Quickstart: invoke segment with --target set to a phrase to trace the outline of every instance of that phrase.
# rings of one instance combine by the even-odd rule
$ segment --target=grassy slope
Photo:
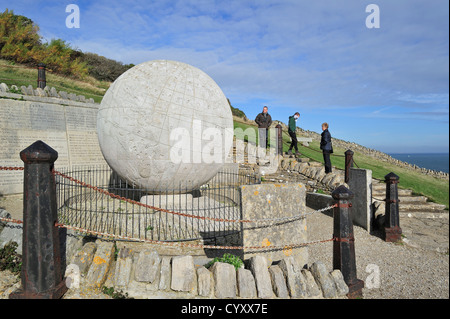
[[[427,196],[432,201],[449,206],[449,185],[448,181],[431,177],[412,170],[405,169],[397,166],[374,158],[355,151],[354,156],[354,160],[358,167],[372,170],[373,177],[379,179],[384,180],[384,176],[391,172],[393,172],[400,177],[399,187],[402,188],[412,189],[415,194]],[[318,141],[313,141],[307,148],[299,144],[299,151],[306,157],[319,162],[323,162],[323,158]],[[344,169],[345,165],[345,161],[344,157],[331,156],[332,165],[340,169]],[[243,129],[252,128],[256,129],[256,127],[235,120],[234,127]],[[284,140],[283,150],[287,152],[290,142],[290,138],[286,132],[283,132],[283,142]],[[335,148],[334,155],[344,155],[345,149]],[[241,138],[239,135],[237,138]]]
[[[404,169],[359,153],[355,152],[354,159],[357,165],[362,168],[371,169],[374,178],[383,180],[386,174],[393,172],[400,177],[400,182],[399,187],[411,189],[417,194],[422,194],[434,201],[449,206],[449,184],[447,181],[438,179],[410,170]],[[88,78],[83,81],[76,80],[53,74],[47,72],[46,76],[48,87],[54,87],[59,91],[61,90],[79,95],[83,95],[87,98],[93,98],[98,104],[111,83],[98,81],[92,78]],[[9,86],[15,84],[20,88],[21,85],[36,87],[37,77],[37,69],[16,65],[12,65],[8,62],[4,60],[0,60],[0,82],[6,83]],[[323,162],[322,153],[320,152],[318,142],[314,142],[309,145],[313,150],[303,147],[300,143],[300,151],[303,155],[316,161]],[[341,169],[344,169],[344,158],[333,156],[331,159],[334,166]],[[235,121],[235,128],[239,127],[244,130],[248,128],[256,129],[256,127],[250,125],[239,121]],[[286,131],[283,135],[284,144],[283,149],[287,151],[290,139]],[[335,155],[343,155],[346,150],[335,148]],[[242,138],[240,135],[236,138]]]
[[[87,98],[93,98],[95,102],[99,103],[110,84],[109,82],[99,81],[91,77],[88,78],[82,81],[46,72],[46,76],[47,86],[54,87],[58,91],[65,91],[69,93],[73,93],[79,95],[83,95]],[[22,85],[27,86],[31,84],[35,89],[37,85],[37,69],[27,67],[19,65],[12,65],[7,61],[0,59],[0,83],[6,83],[8,86],[15,85],[20,89]]]

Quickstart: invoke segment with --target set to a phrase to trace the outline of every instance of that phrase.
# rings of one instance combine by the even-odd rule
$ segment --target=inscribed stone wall
[[[58,152],[58,158],[55,164],[55,168],[70,167],[81,165],[89,165],[106,164],[100,149],[97,138],[96,121],[98,106],[97,104],[58,99],[33,97],[22,99],[14,99],[0,98],[0,166],[24,166],[18,153],[38,140],[42,140]],[[23,193],[23,171],[0,171],[0,195]]]

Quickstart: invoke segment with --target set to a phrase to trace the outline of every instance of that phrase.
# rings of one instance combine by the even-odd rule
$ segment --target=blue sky
[[[298,111],[301,115],[298,125],[304,129],[320,132],[321,122],[328,122],[333,137],[354,142],[389,153],[449,152],[449,2],[445,0],[324,0],[320,1],[292,0],[255,1],[239,0],[215,1],[210,0],[94,1],[17,0],[13,2],[0,0],[0,10],[11,9],[17,14],[25,15],[38,24],[43,39],[62,38],[83,52],[93,52],[126,63],[136,64],[155,59],[167,59],[185,62],[202,69],[216,81],[234,106],[240,108],[253,120],[265,104],[273,118],[287,123],[288,116]],[[65,8],[72,3],[80,7],[80,28],[67,29],[65,22],[67,15]],[[378,4],[380,15],[380,28],[366,28],[366,7],[370,4]]]

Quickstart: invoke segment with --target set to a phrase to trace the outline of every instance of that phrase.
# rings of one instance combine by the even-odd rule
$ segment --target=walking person
[[[332,144],[330,131],[329,133],[328,129],[329,125],[326,122],[322,124],[322,128],[323,132],[321,133],[321,137],[320,148],[323,152],[323,155],[325,167],[325,173],[327,174],[332,172],[331,160],[330,159],[330,154],[333,153],[333,149]]]
[[[268,107],[264,106],[262,112],[258,114],[256,118],[255,119],[256,124],[258,125],[259,145],[260,148],[266,149],[267,145],[268,137],[268,132],[269,128],[272,123],[272,119],[269,113],[268,112]]]
[[[296,127],[297,127],[296,123],[300,115],[297,111],[294,115],[289,117],[288,128],[288,134],[290,135],[291,139],[291,143],[288,151],[288,155],[292,155],[292,149],[295,149],[295,153],[298,157],[299,156],[301,155],[298,150],[298,143],[296,135]]]

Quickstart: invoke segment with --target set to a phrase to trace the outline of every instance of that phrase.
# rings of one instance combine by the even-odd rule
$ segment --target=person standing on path
[[[292,155],[292,149],[296,149],[295,150],[297,156],[301,155],[298,150],[298,143],[296,135],[296,123],[300,115],[297,111],[294,115],[289,117],[288,128],[288,134],[290,135],[291,139],[291,143],[288,151],[288,155]]]
[[[260,147],[264,149],[267,147],[268,133],[269,128],[272,123],[272,119],[269,113],[268,112],[268,107],[264,106],[262,112],[258,114],[256,118],[255,119],[256,124],[258,125],[259,145]]]
[[[323,132],[321,133],[321,137],[320,148],[323,152],[323,155],[325,167],[325,173],[327,174],[332,172],[331,160],[330,159],[330,154],[333,153],[333,149],[332,144],[330,131],[329,133],[328,129],[329,125],[326,122],[322,124],[322,128]]]

